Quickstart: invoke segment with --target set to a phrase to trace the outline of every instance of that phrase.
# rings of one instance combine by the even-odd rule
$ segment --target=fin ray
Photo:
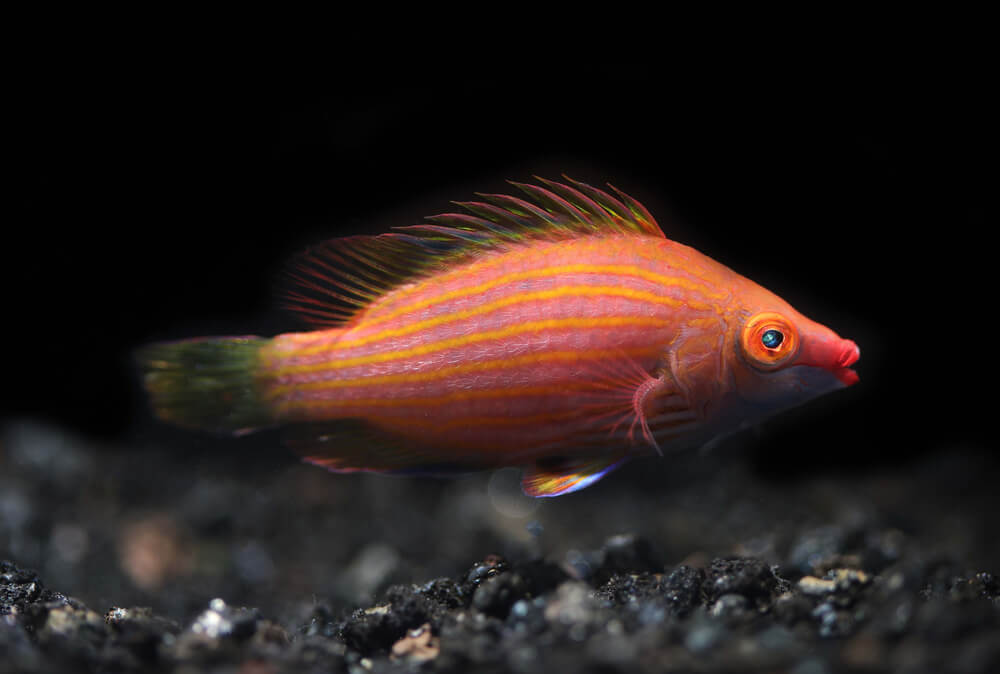
[[[159,418],[184,427],[224,433],[238,434],[273,424],[272,414],[260,393],[258,382],[258,358],[260,349],[271,340],[253,336],[235,337],[201,338],[150,344],[136,352],[136,360],[154,412]]]
[[[618,437],[618,430],[622,429],[625,441],[631,446],[644,442],[662,457],[663,451],[657,439],[657,432],[669,436],[695,419],[694,415],[684,398],[673,384],[669,375],[661,369],[654,375],[634,358],[623,354],[620,359],[605,362],[597,361],[588,364],[585,376],[592,384],[594,391],[584,403],[598,426],[604,429],[608,439]]]
[[[620,452],[610,455],[564,459],[538,463],[525,469],[522,476],[522,490],[526,495],[537,498],[544,497],[553,497],[571,493],[590,486],[623,464],[629,458]]]
[[[362,419],[342,419],[334,421],[300,424],[286,428],[283,439],[285,444],[302,457],[304,461],[337,473],[369,472],[382,474],[441,475],[471,472],[489,466],[480,466],[473,462],[457,462],[454,457],[407,437],[385,431]]]
[[[663,237],[662,231],[642,205],[609,184],[618,197],[564,176],[572,185],[538,178],[546,187],[510,181],[526,195],[527,199],[498,194],[477,194],[483,201],[453,202],[470,213],[447,213],[426,217],[424,223],[395,228],[395,232],[373,236],[355,236],[331,240],[310,248],[297,258],[287,276],[289,287],[284,294],[284,305],[313,324],[332,326],[350,323],[375,299],[399,285],[422,278],[490,251],[502,250],[534,240],[556,241],[582,236],[605,234]]]

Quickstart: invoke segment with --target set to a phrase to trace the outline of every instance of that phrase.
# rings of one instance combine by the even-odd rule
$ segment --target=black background
[[[669,236],[699,249],[785,297],[802,312],[860,343],[860,384],[767,423],[757,462],[764,471],[808,471],[818,463],[850,471],[960,446],[993,449],[994,258],[995,115],[987,106],[992,87],[974,43],[944,58],[933,47],[919,44],[865,56],[735,53],[710,64],[703,53],[647,53],[633,59],[480,62],[464,51],[434,64],[397,56],[384,67],[365,55],[329,53],[279,60],[221,47],[194,49],[168,41],[151,49],[97,47],[32,53],[17,70],[8,102],[15,114],[7,129],[16,176],[5,253],[6,417],[33,417],[110,442],[159,430],[144,406],[128,354],[150,340],[210,334],[271,334],[303,327],[275,308],[274,282],[287,258],[310,243],[341,234],[376,233],[450,208],[449,200],[507,188],[503,180],[566,174],[596,185],[609,180],[647,205]]]

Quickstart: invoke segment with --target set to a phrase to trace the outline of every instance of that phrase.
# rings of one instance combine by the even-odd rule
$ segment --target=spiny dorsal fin
[[[426,217],[423,224],[395,228],[396,232],[374,236],[356,236],[330,240],[308,250],[297,259],[289,276],[294,288],[286,292],[286,306],[317,325],[338,325],[349,321],[373,300],[396,286],[431,274],[481,254],[538,240],[555,241],[590,235],[621,234],[662,238],[663,234],[655,220],[639,202],[609,184],[616,196],[563,175],[569,184],[537,178],[545,187],[508,181],[526,194],[527,199],[501,194],[477,194],[483,201],[453,202],[469,213],[447,213]]]

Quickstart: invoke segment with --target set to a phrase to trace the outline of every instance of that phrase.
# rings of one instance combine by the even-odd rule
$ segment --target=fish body
[[[483,194],[484,201],[461,204],[473,214],[445,214],[393,234],[333,240],[301,256],[294,276],[299,287],[289,295],[294,309],[328,327],[266,339],[253,337],[202,339],[150,346],[140,357],[155,409],[163,418],[189,426],[239,432],[276,424],[289,429],[288,441],[312,462],[338,472],[441,473],[517,465],[525,467],[524,491],[537,496],[558,495],[587,486],[633,456],[700,444],[789,406],[856,381],[857,345],[799,313],[776,295],[691,248],[665,238],[652,217],[639,203],[620,192],[615,196],[584,184],[543,181],[545,186],[519,185],[530,199]]]

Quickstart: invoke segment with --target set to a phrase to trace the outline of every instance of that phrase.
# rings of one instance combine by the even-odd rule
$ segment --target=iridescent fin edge
[[[626,462],[629,457],[619,453],[608,456],[573,458],[568,458],[537,463],[524,469],[521,482],[522,490],[526,495],[536,498],[556,497],[578,491],[592,485]]]

